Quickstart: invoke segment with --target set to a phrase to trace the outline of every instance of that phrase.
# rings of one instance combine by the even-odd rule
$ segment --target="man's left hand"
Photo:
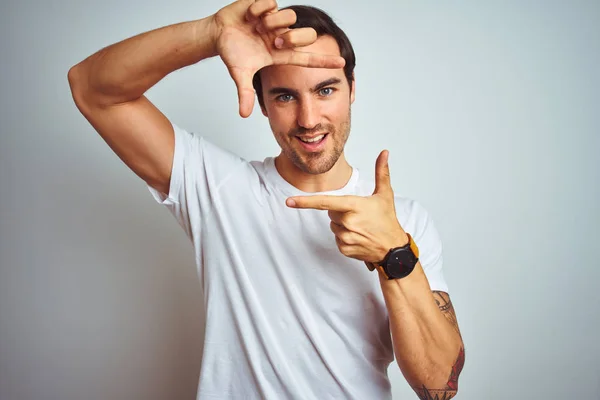
[[[376,160],[375,189],[372,195],[367,197],[349,195],[339,196],[324,195],[304,196],[295,196],[287,199],[286,203],[289,207],[307,209],[328,210],[328,214],[331,220],[330,227],[335,235],[336,242],[340,252],[346,256],[367,262],[378,262],[382,261],[391,248],[402,246],[408,244],[408,237],[398,221],[396,215],[393,190],[391,184],[388,160],[389,152],[384,149]]]

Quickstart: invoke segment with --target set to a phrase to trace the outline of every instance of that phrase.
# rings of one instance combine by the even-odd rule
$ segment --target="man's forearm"
[[[135,100],[171,72],[198,62],[203,59],[217,55],[214,26],[211,16],[200,20],[180,23],[160,28],[134,36],[100,50],[73,67],[69,74],[70,84],[77,84],[79,90],[93,96],[95,100],[107,105]]]
[[[443,293],[436,293],[439,299],[434,298],[420,263],[418,263],[410,275],[402,279],[388,280],[380,273],[380,282],[388,311],[395,355],[399,366],[405,378],[421,399],[450,399],[456,394],[458,376],[464,362],[464,350],[462,340],[455,319],[454,323],[443,314],[444,308],[451,307],[448,296]]]

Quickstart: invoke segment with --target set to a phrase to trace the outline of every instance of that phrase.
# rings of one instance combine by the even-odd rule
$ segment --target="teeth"
[[[312,143],[320,141],[326,135],[321,135],[312,139],[306,139],[298,138],[304,142],[308,143]]]

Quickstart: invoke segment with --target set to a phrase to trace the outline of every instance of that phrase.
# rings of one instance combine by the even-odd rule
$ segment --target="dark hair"
[[[351,86],[353,79],[353,73],[356,62],[355,54],[353,48],[349,39],[342,29],[335,23],[329,15],[322,10],[313,6],[293,5],[281,9],[281,10],[290,9],[296,13],[297,19],[296,23],[290,26],[290,28],[314,28],[318,37],[325,35],[330,35],[335,39],[340,49],[340,54],[345,60],[344,72],[348,82]],[[253,77],[253,85],[256,92],[260,106],[264,108],[264,103],[262,89],[262,84],[259,70]]]

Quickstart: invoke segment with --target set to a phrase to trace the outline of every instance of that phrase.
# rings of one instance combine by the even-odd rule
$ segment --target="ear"
[[[351,104],[353,104],[355,100],[355,84],[356,80],[354,70],[352,75],[353,77],[352,83],[350,96],[351,100]]]

